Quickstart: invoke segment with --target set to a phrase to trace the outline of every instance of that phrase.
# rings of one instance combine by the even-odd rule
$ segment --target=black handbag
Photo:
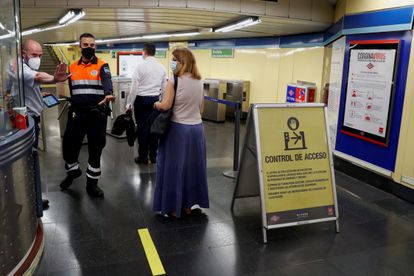
[[[154,119],[151,125],[150,132],[150,134],[158,137],[162,137],[166,135],[168,131],[170,126],[170,122],[173,112],[173,108],[175,101],[175,96],[178,84],[178,77],[174,75],[174,93],[173,102],[171,107],[169,110],[161,112],[157,111],[158,113]]]

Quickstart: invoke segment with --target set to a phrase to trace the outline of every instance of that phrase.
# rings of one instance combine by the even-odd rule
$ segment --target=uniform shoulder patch
[[[111,73],[109,67],[105,66],[104,65],[103,69],[105,73],[110,75]]]

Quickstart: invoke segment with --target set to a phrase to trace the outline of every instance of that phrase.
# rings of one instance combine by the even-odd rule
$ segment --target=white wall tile
[[[216,0],[214,9],[217,11],[235,12],[238,13],[241,11],[241,0]]]
[[[265,13],[265,9],[266,7],[265,2],[254,1],[248,0],[242,0],[241,3],[241,11],[242,13],[251,14],[264,15]]]
[[[35,1],[33,0],[20,0],[20,7],[31,7],[35,6]]]
[[[68,6],[72,7],[73,8],[90,7],[98,7],[99,5],[99,1],[97,0],[68,0]]]
[[[56,0],[52,1],[48,0],[35,0],[35,3],[37,7],[66,7],[67,5],[67,0]]]
[[[213,10],[214,8],[214,0],[187,0],[187,7],[189,8],[202,9]]]
[[[313,0],[312,11],[312,15],[311,13],[312,19],[313,21],[332,22],[333,22],[334,14],[334,9],[333,5],[330,4],[329,1],[323,0]]]
[[[159,0],[159,6],[162,7],[172,7],[185,8],[187,5],[187,0]]]
[[[129,6],[129,0],[99,0],[99,6],[105,7],[109,6],[112,7],[117,6],[115,7],[122,6]]]
[[[265,10],[265,14],[270,16],[287,17],[289,16],[289,0],[279,0],[278,2],[274,3],[267,2],[266,5]]]
[[[158,0],[130,0],[130,6],[150,7],[158,7]]]
[[[312,18],[312,2],[314,1],[308,0],[290,0],[289,17],[292,18],[302,19],[307,20],[311,20]]]

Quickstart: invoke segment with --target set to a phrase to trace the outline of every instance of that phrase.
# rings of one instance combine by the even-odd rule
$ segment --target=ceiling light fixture
[[[97,39],[96,42],[97,44],[112,43],[128,41],[140,40],[144,39],[146,40],[151,39],[155,39],[173,37],[186,37],[199,35],[203,33],[207,33],[212,31],[212,29],[210,28],[204,28],[206,29],[191,30],[179,32],[172,33],[156,34],[151,34],[142,36],[126,37],[109,38],[103,39]],[[65,45],[68,43],[53,43],[51,44],[47,44],[50,45]],[[30,33],[38,32],[44,30],[35,29],[37,30],[31,30],[32,32]]]
[[[70,24],[78,20],[85,15],[85,12],[83,10],[79,9],[73,9],[71,10],[70,10],[60,19],[58,23],[61,24]]]
[[[151,35],[145,35],[141,37],[144,39],[151,39],[166,38],[172,36],[169,34],[155,34]]]
[[[13,33],[5,34],[7,35],[2,35],[0,36],[0,40],[2,40],[10,38],[15,36],[15,33],[11,32]]]
[[[40,32],[56,29],[61,28],[67,26],[65,25],[51,25],[51,26],[39,28],[37,28],[26,30],[22,32],[22,36],[24,36],[34,34]]]
[[[182,37],[195,36],[200,34],[200,32],[188,32],[184,33],[175,33],[169,34],[173,37]]]
[[[142,36],[138,36],[134,37],[130,37],[116,38],[104,39],[100,39],[96,40],[96,43],[100,44],[102,43],[119,42],[123,41],[138,40],[142,39]]]
[[[69,10],[69,12],[64,15],[59,21],[58,24],[50,25],[42,27],[39,27],[23,31],[21,36],[24,36],[34,34],[40,32],[56,29],[68,26],[69,24],[73,23],[78,20],[84,16],[85,16],[85,12],[83,10],[79,9],[75,9],[73,10]]]
[[[233,23],[217,28],[214,29],[214,32],[227,32],[255,25],[261,23],[261,21],[259,17],[249,17],[240,21]]]
[[[79,43],[79,41],[74,41],[76,42],[59,43],[46,43],[43,45],[48,46],[67,46],[78,45]]]

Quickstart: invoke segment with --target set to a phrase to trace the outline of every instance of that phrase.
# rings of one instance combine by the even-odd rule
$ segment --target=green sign
[[[166,58],[166,50],[156,50],[155,55],[156,58]]]
[[[116,58],[116,51],[112,51],[111,54],[112,58]]]
[[[232,49],[212,49],[212,57],[215,58],[233,58],[234,56],[234,50]]]

